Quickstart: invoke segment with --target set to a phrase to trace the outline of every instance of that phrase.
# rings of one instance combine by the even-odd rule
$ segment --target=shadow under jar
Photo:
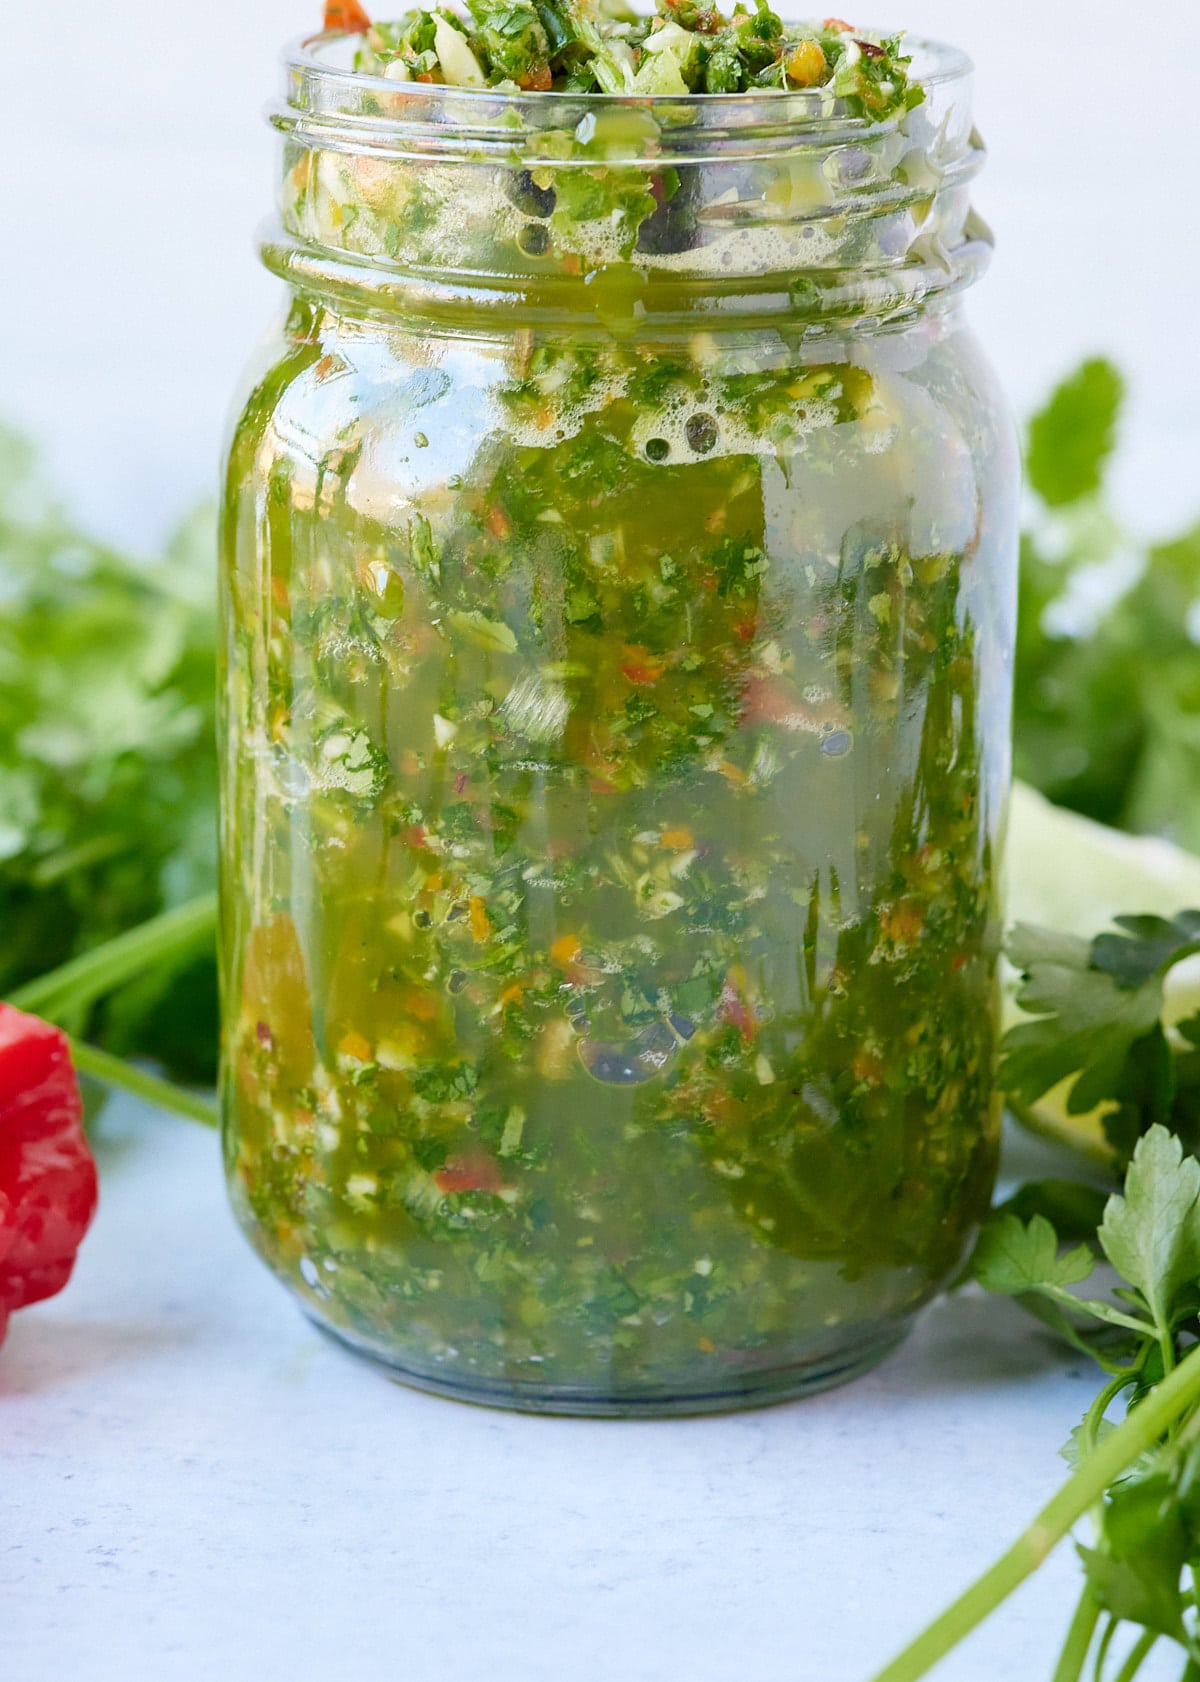
[[[969,65],[949,48],[914,43],[915,109],[873,125],[819,92],[642,99],[406,86],[351,72],[349,43],[325,35],[288,56],[281,213],[263,255],[290,288],[286,317],[254,370],[230,447],[224,521],[224,1139],[234,1206],[251,1242],[321,1327],[414,1385],[509,1407],[581,1413],[682,1414],[775,1400],[842,1381],[878,1360],[955,1268],[990,1196],[996,1155],[998,881],[1008,784],[1017,461],[1004,404],[959,309],[991,246],[967,196],[982,156],[969,112]]]

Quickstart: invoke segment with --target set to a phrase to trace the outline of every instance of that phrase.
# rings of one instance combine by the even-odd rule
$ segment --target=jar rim
[[[326,30],[295,38],[284,47],[280,58],[290,80],[320,85],[324,96],[319,103],[327,110],[337,110],[337,102],[328,96],[340,85],[357,97],[364,93],[388,94],[391,113],[371,113],[383,129],[393,122],[440,121],[443,106],[463,100],[478,107],[488,102],[535,130],[549,117],[555,127],[562,123],[564,106],[585,112],[690,110],[720,117],[738,112],[737,127],[748,130],[760,126],[778,129],[782,106],[790,127],[813,130],[833,121],[838,128],[868,132],[895,125],[895,116],[879,121],[848,115],[835,101],[831,112],[828,90],[792,88],[745,92],[666,94],[549,91],[509,91],[498,88],[398,81],[323,60],[322,51],[358,39],[346,31]],[[915,64],[909,81],[925,90],[967,81],[976,68],[966,52],[952,44],[915,33],[904,35]]]

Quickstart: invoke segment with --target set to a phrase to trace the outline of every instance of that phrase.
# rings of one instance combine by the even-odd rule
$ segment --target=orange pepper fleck
[[[510,533],[512,528],[510,520],[502,508],[496,504],[489,508],[485,520],[486,528],[491,535],[498,539],[506,538]]]
[[[475,896],[469,901],[469,925],[471,934],[476,942],[481,942],[488,938],[492,926],[481,897]]]
[[[341,1039],[338,1046],[339,1052],[363,1062],[370,1062],[372,1054],[372,1047],[366,1037],[356,1030],[349,1030]]]
[[[852,1071],[856,1082],[870,1086],[878,1085],[883,1078],[884,1070],[883,1062],[877,1054],[867,1051],[860,1051],[853,1060]]]
[[[522,982],[514,982],[500,994],[498,1003],[502,1006],[506,1006],[510,1004],[520,1004],[523,998],[524,986]]]
[[[549,953],[552,962],[564,969],[574,963],[582,951],[582,944],[574,934],[562,935],[552,943]]]
[[[285,579],[278,575],[274,575],[271,580],[271,595],[276,607],[285,612],[290,610],[290,598],[288,585]]]
[[[680,852],[685,852],[693,848],[695,843],[692,831],[686,825],[664,830],[660,838],[661,845],[669,850]]]
[[[715,1353],[715,1344],[706,1336],[702,1336],[697,1341],[697,1348],[707,1354],[711,1354]]]
[[[428,1022],[434,1020],[438,1013],[438,1000],[436,995],[427,989],[413,988],[406,991],[404,998],[404,1007],[408,1015],[419,1021]]]
[[[880,914],[880,928],[890,941],[900,944],[909,944],[921,934],[924,921],[924,912],[922,907],[914,901],[901,901],[891,909]]]

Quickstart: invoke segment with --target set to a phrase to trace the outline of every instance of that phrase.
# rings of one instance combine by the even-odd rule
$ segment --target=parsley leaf
[[[1127,916],[1116,919],[1116,931],[1107,931],[1090,940],[1027,926],[1018,926],[1010,940],[1009,953],[1025,977],[1016,1001],[1029,1018],[1014,1025],[1003,1039],[999,1083],[1015,1104],[1033,1104],[1064,1082],[1067,1114],[1080,1115],[1104,1107],[1103,1128],[1119,1163],[1127,1163],[1138,1139],[1155,1123],[1169,1124],[1191,1149],[1200,1148],[1200,1018],[1181,1023],[1170,1040],[1163,1024],[1164,978],[1171,968],[1200,949],[1200,913],[1185,910],[1170,919],[1154,916]]]
[[[1110,1197],[1099,1231],[1099,1240],[1111,1264],[1144,1298],[1159,1329],[1170,1326],[1180,1291],[1200,1279],[1200,1160],[1184,1155],[1181,1141],[1161,1127],[1155,1127],[1137,1143],[1126,1177],[1124,1194]]]
[[[1078,1551],[1094,1595],[1112,1616],[1181,1642],[1186,1640],[1180,1579],[1191,1550],[1172,1479],[1159,1470],[1153,1475],[1118,1486],[1109,1496],[1104,1508],[1102,1548],[1079,1546]]]
[[[1036,1214],[1027,1224],[1012,1213],[988,1222],[980,1236],[973,1260],[973,1275],[986,1290],[997,1294],[1020,1295],[1047,1285],[1062,1288],[1082,1282],[1090,1276],[1094,1264],[1091,1252],[1085,1244],[1060,1255],[1055,1229],[1045,1217]]]
[[[1108,361],[1097,358],[1086,361],[1056,392],[1030,425],[1027,465],[1031,486],[1049,507],[1060,507],[1096,493],[1101,486],[1104,468],[1113,448],[1125,385],[1117,369]]]
[[[1156,916],[1119,916],[1113,920],[1122,934],[1100,933],[1092,943],[1090,961],[1092,966],[1111,975],[1121,989],[1138,989],[1188,954],[1200,939],[1200,911],[1183,911],[1170,920]]]
[[[1066,1101],[1071,1114],[1083,1114],[1107,1100],[1126,1098],[1127,1069],[1133,1045],[1158,1030],[1162,1003],[1162,982],[1157,970],[1137,988],[1122,987],[1110,972],[1093,964],[1093,941],[1021,925],[1010,938],[1009,953],[1026,978],[1016,997],[1020,1007],[1037,1020],[1019,1023],[1005,1035],[999,1081],[1006,1093],[1032,1103],[1063,1081],[1075,1076]]]

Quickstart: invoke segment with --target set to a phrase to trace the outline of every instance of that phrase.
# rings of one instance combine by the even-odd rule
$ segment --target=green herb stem
[[[1123,1389],[1136,1382],[1137,1372],[1124,1371],[1117,1375],[1100,1391],[1087,1411],[1082,1425],[1081,1440],[1084,1458],[1093,1452],[1098,1442],[1100,1428],[1109,1407]]]
[[[1085,1584],[1075,1610],[1061,1654],[1051,1682],[1079,1682],[1082,1677],[1101,1611],[1099,1603],[1091,1591],[1090,1584]]]
[[[1158,1639],[1157,1633],[1147,1630],[1134,1645],[1121,1668],[1117,1673],[1114,1682],[1132,1682],[1136,1676]]]
[[[102,1083],[128,1092],[159,1108],[176,1114],[211,1128],[219,1126],[219,1118],[215,1106],[200,1096],[160,1078],[110,1053],[78,1041],[71,1041],[72,1059],[78,1071]]]
[[[16,990],[8,1001],[16,1007],[56,1020],[68,1012],[87,1007],[108,992],[139,975],[148,964],[187,953],[215,930],[217,910],[216,895],[206,895],[155,917]]]
[[[1093,1670],[1093,1682],[1103,1682],[1108,1656],[1119,1626],[1119,1620],[1111,1613],[1107,1615],[1103,1633],[1096,1652]]]
[[[1164,1435],[1181,1414],[1200,1399],[1200,1349],[1199,1345],[1096,1446],[1020,1537],[985,1573],[874,1678],[871,1682],[918,1682],[997,1608],[1015,1589],[1038,1569],[1058,1543],[1121,1474]]]

